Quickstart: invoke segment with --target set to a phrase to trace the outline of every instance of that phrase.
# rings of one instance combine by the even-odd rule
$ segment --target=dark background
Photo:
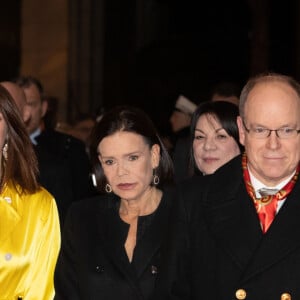
[[[74,82],[69,85],[69,95],[68,104],[70,112],[81,101],[89,101],[88,109],[92,112],[101,107],[109,108],[118,104],[130,104],[138,106],[146,110],[163,131],[168,125],[168,118],[178,94],[183,94],[197,103],[207,100],[213,85],[221,81],[233,81],[242,86],[249,76],[265,71],[273,71],[288,74],[300,80],[299,47],[299,1],[243,0],[212,1],[146,0],[129,1],[119,0],[103,0],[104,5],[100,8],[98,0],[86,0],[93,8],[88,17],[91,31],[88,50],[91,63],[85,67],[91,78],[89,85],[82,87],[89,96],[84,99],[77,99],[73,90]],[[20,13],[21,1],[14,0],[6,2],[0,12],[0,81],[18,75],[20,67],[20,34],[21,30]],[[73,35],[76,30],[79,41],[82,23],[77,19],[79,14],[70,14],[71,23],[77,25],[72,27]],[[83,0],[69,0],[70,11],[79,10]],[[104,43],[104,50],[101,54],[103,63],[99,64],[99,43]],[[78,54],[70,57],[70,63],[78,63],[82,57]],[[69,77],[76,78],[77,90],[82,78],[79,72]],[[103,78],[103,87],[99,96],[99,77]],[[99,41],[99,30],[104,30],[104,39]]]

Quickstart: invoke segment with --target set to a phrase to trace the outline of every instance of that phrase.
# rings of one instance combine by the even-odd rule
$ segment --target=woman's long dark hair
[[[12,183],[17,187],[21,189],[21,192],[30,193],[34,193],[40,188],[36,177],[38,173],[38,164],[34,149],[19,111],[14,101],[8,91],[0,84],[0,112],[7,126],[7,137],[6,141],[8,149],[7,154],[7,160],[2,155],[1,178],[1,187],[8,182]]]

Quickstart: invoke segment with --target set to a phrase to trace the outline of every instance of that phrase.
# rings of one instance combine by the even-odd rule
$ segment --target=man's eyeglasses
[[[268,138],[271,134],[272,131],[274,131],[277,137],[281,139],[285,139],[292,138],[296,137],[300,132],[300,130],[298,130],[294,128],[287,127],[283,127],[278,129],[270,129],[262,127],[248,128],[246,126],[243,120],[243,125],[245,129],[250,136],[254,138],[261,139]]]

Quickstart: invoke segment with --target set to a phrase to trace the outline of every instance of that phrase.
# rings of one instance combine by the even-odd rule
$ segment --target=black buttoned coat
[[[173,232],[170,236],[166,258],[166,263],[159,279],[159,289],[155,299],[195,299],[225,300],[236,299],[259,300],[300,299],[300,181],[299,178],[292,192],[287,198],[266,234],[262,233],[260,223],[252,200],[248,195],[244,183],[240,157],[237,157],[218,170],[215,174],[201,178],[193,179],[181,185],[177,193],[178,197],[175,212],[172,217]]]
[[[160,255],[162,242],[165,238],[169,220],[169,213],[172,200],[170,196],[165,193],[150,225],[146,229],[134,252],[134,265],[130,264],[123,245],[128,233],[123,231],[125,225],[121,223],[118,211],[119,199],[113,195],[106,195],[74,203],[70,209],[66,220],[62,237],[62,246],[55,273],[55,288],[56,294],[55,299],[72,300],[80,299],[85,300],[101,299],[117,300],[124,299],[129,300],[148,299],[154,288],[156,277],[160,270]]]

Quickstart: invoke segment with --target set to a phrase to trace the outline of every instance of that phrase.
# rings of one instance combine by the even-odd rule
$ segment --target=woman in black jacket
[[[167,234],[170,207],[172,197],[171,192],[166,192],[161,188],[165,183],[170,182],[173,176],[172,162],[154,127],[152,122],[144,112],[136,108],[121,106],[107,112],[95,127],[92,134],[90,151],[98,189],[106,194],[74,204],[69,211],[62,236],[62,246],[55,274],[55,286],[56,294],[55,299],[73,300],[80,299],[102,299],[119,300],[148,299],[153,291],[157,274],[160,270],[160,263],[161,245]]]

